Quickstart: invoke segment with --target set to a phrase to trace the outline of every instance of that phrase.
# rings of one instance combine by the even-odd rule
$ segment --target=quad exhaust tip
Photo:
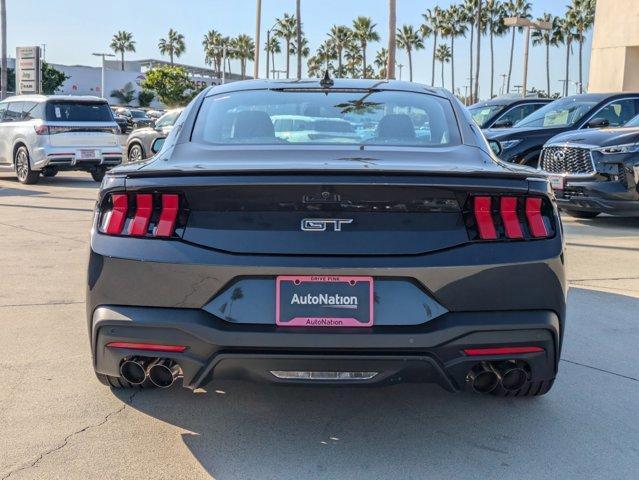
[[[478,393],[490,393],[498,386],[501,380],[501,376],[498,370],[491,364],[487,362],[483,362],[471,369],[467,376],[467,383],[469,383],[474,391]]]
[[[179,366],[171,359],[159,359],[152,363],[148,368],[148,377],[152,384],[160,388],[167,388],[171,386],[179,376],[180,370]]]
[[[152,360],[140,357],[132,357],[134,358],[127,359],[122,362],[120,366],[120,375],[128,382],[133,385],[141,385],[146,380],[147,372],[146,374],[147,365]]]
[[[524,362],[511,360],[500,362],[496,364],[489,362],[482,362],[471,369],[465,379],[475,392],[485,394],[494,391],[499,385],[507,391],[516,391],[523,387],[529,379],[529,375]]]
[[[497,368],[501,376],[501,384],[504,389],[510,391],[515,391],[521,389],[528,379],[528,374],[525,369],[520,366],[516,361],[505,361],[497,365]]]

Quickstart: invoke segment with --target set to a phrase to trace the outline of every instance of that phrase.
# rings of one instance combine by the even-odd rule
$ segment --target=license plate
[[[551,185],[553,189],[558,190],[562,190],[564,189],[565,179],[563,176],[549,176],[549,180]]]
[[[99,158],[99,154],[98,150],[92,149],[83,149],[79,150],[79,159],[84,160],[88,160],[97,159]]]
[[[324,327],[371,327],[373,323],[373,278],[361,276],[277,276],[276,281],[276,325],[281,326]]]

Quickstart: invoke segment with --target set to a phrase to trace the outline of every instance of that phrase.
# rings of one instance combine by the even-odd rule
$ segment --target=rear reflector
[[[542,199],[537,197],[528,197],[526,200],[525,210],[531,234],[534,238],[540,238],[548,236],[547,230],[541,213]]]
[[[113,235],[119,235],[122,231],[126,218],[128,206],[127,194],[113,194],[111,197],[113,206],[111,210],[106,224],[105,233]]]
[[[156,236],[163,237],[171,236],[173,233],[178,213],[179,203],[179,197],[175,194],[162,194],[162,209],[155,233]]]
[[[136,200],[137,206],[133,220],[130,225],[130,235],[141,236],[146,235],[150,221],[153,209],[153,198],[152,194],[136,194]]]
[[[107,344],[107,347],[112,348],[130,349],[139,350],[151,351],[174,352],[183,352],[188,348],[185,346],[173,345],[151,344],[142,343],[124,342],[112,342]]]
[[[543,352],[544,350],[543,348],[535,346],[524,346],[520,347],[498,347],[484,348],[464,349],[463,352],[467,355],[473,356],[502,355],[506,355],[519,354]]]
[[[523,234],[519,219],[517,212],[517,197],[501,197],[500,202],[500,212],[506,237],[512,239],[519,239],[523,238]]]
[[[474,213],[480,238],[486,240],[491,240],[497,238],[494,222],[492,216],[491,205],[492,201],[491,197],[478,196],[474,198]]]

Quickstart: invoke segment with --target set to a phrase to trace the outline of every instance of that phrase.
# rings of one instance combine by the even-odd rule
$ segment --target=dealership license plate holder
[[[96,160],[100,159],[100,152],[96,149],[80,149],[77,153],[77,159],[82,160]]]
[[[556,175],[551,175],[550,174],[549,179],[551,186],[554,190],[563,190],[565,186],[565,178],[564,176]]]
[[[288,275],[276,277],[276,325],[292,327],[326,327],[337,328],[360,327],[372,327],[374,319],[373,311],[374,287],[373,278],[368,276],[344,276],[318,275],[304,276]],[[300,304],[309,294],[319,299],[321,304]],[[352,301],[353,297],[357,299],[356,303]],[[295,300],[293,294],[298,294]]]

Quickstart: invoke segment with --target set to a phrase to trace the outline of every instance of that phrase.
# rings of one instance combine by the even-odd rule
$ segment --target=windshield
[[[432,147],[460,144],[460,135],[451,104],[448,100],[433,95],[400,91],[334,90],[327,92],[323,90],[298,89],[294,90],[266,90],[242,91],[211,96],[205,99],[196,120],[193,135],[194,140],[219,145],[254,144],[334,144],[419,146]]]
[[[50,121],[94,122],[113,122],[113,115],[107,103],[97,102],[58,101],[49,101],[46,105],[46,119]]]
[[[487,121],[500,112],[505,108],[505,105],[489,105],[487,106],[482,106],[470,107],[469,110],[474,121],[482,128],[486,126]]]
[[[180,114],[182,110],[175,110],[166,113],[159,118],[156,123],[156,128],[161,128],[169,126],[173,126]]]
[[[526,117],[514,125],[514,127],[539,127],[543,128],[564,127],[570,126],[576,123],[594,107],[598,102],[594,100],[586,100],[568,97],[563,99],[552,102]]]
[[[131,114],[133,118],[144,118],[146,117],[146,113],[144,111],[136,110],[131,110]]]

